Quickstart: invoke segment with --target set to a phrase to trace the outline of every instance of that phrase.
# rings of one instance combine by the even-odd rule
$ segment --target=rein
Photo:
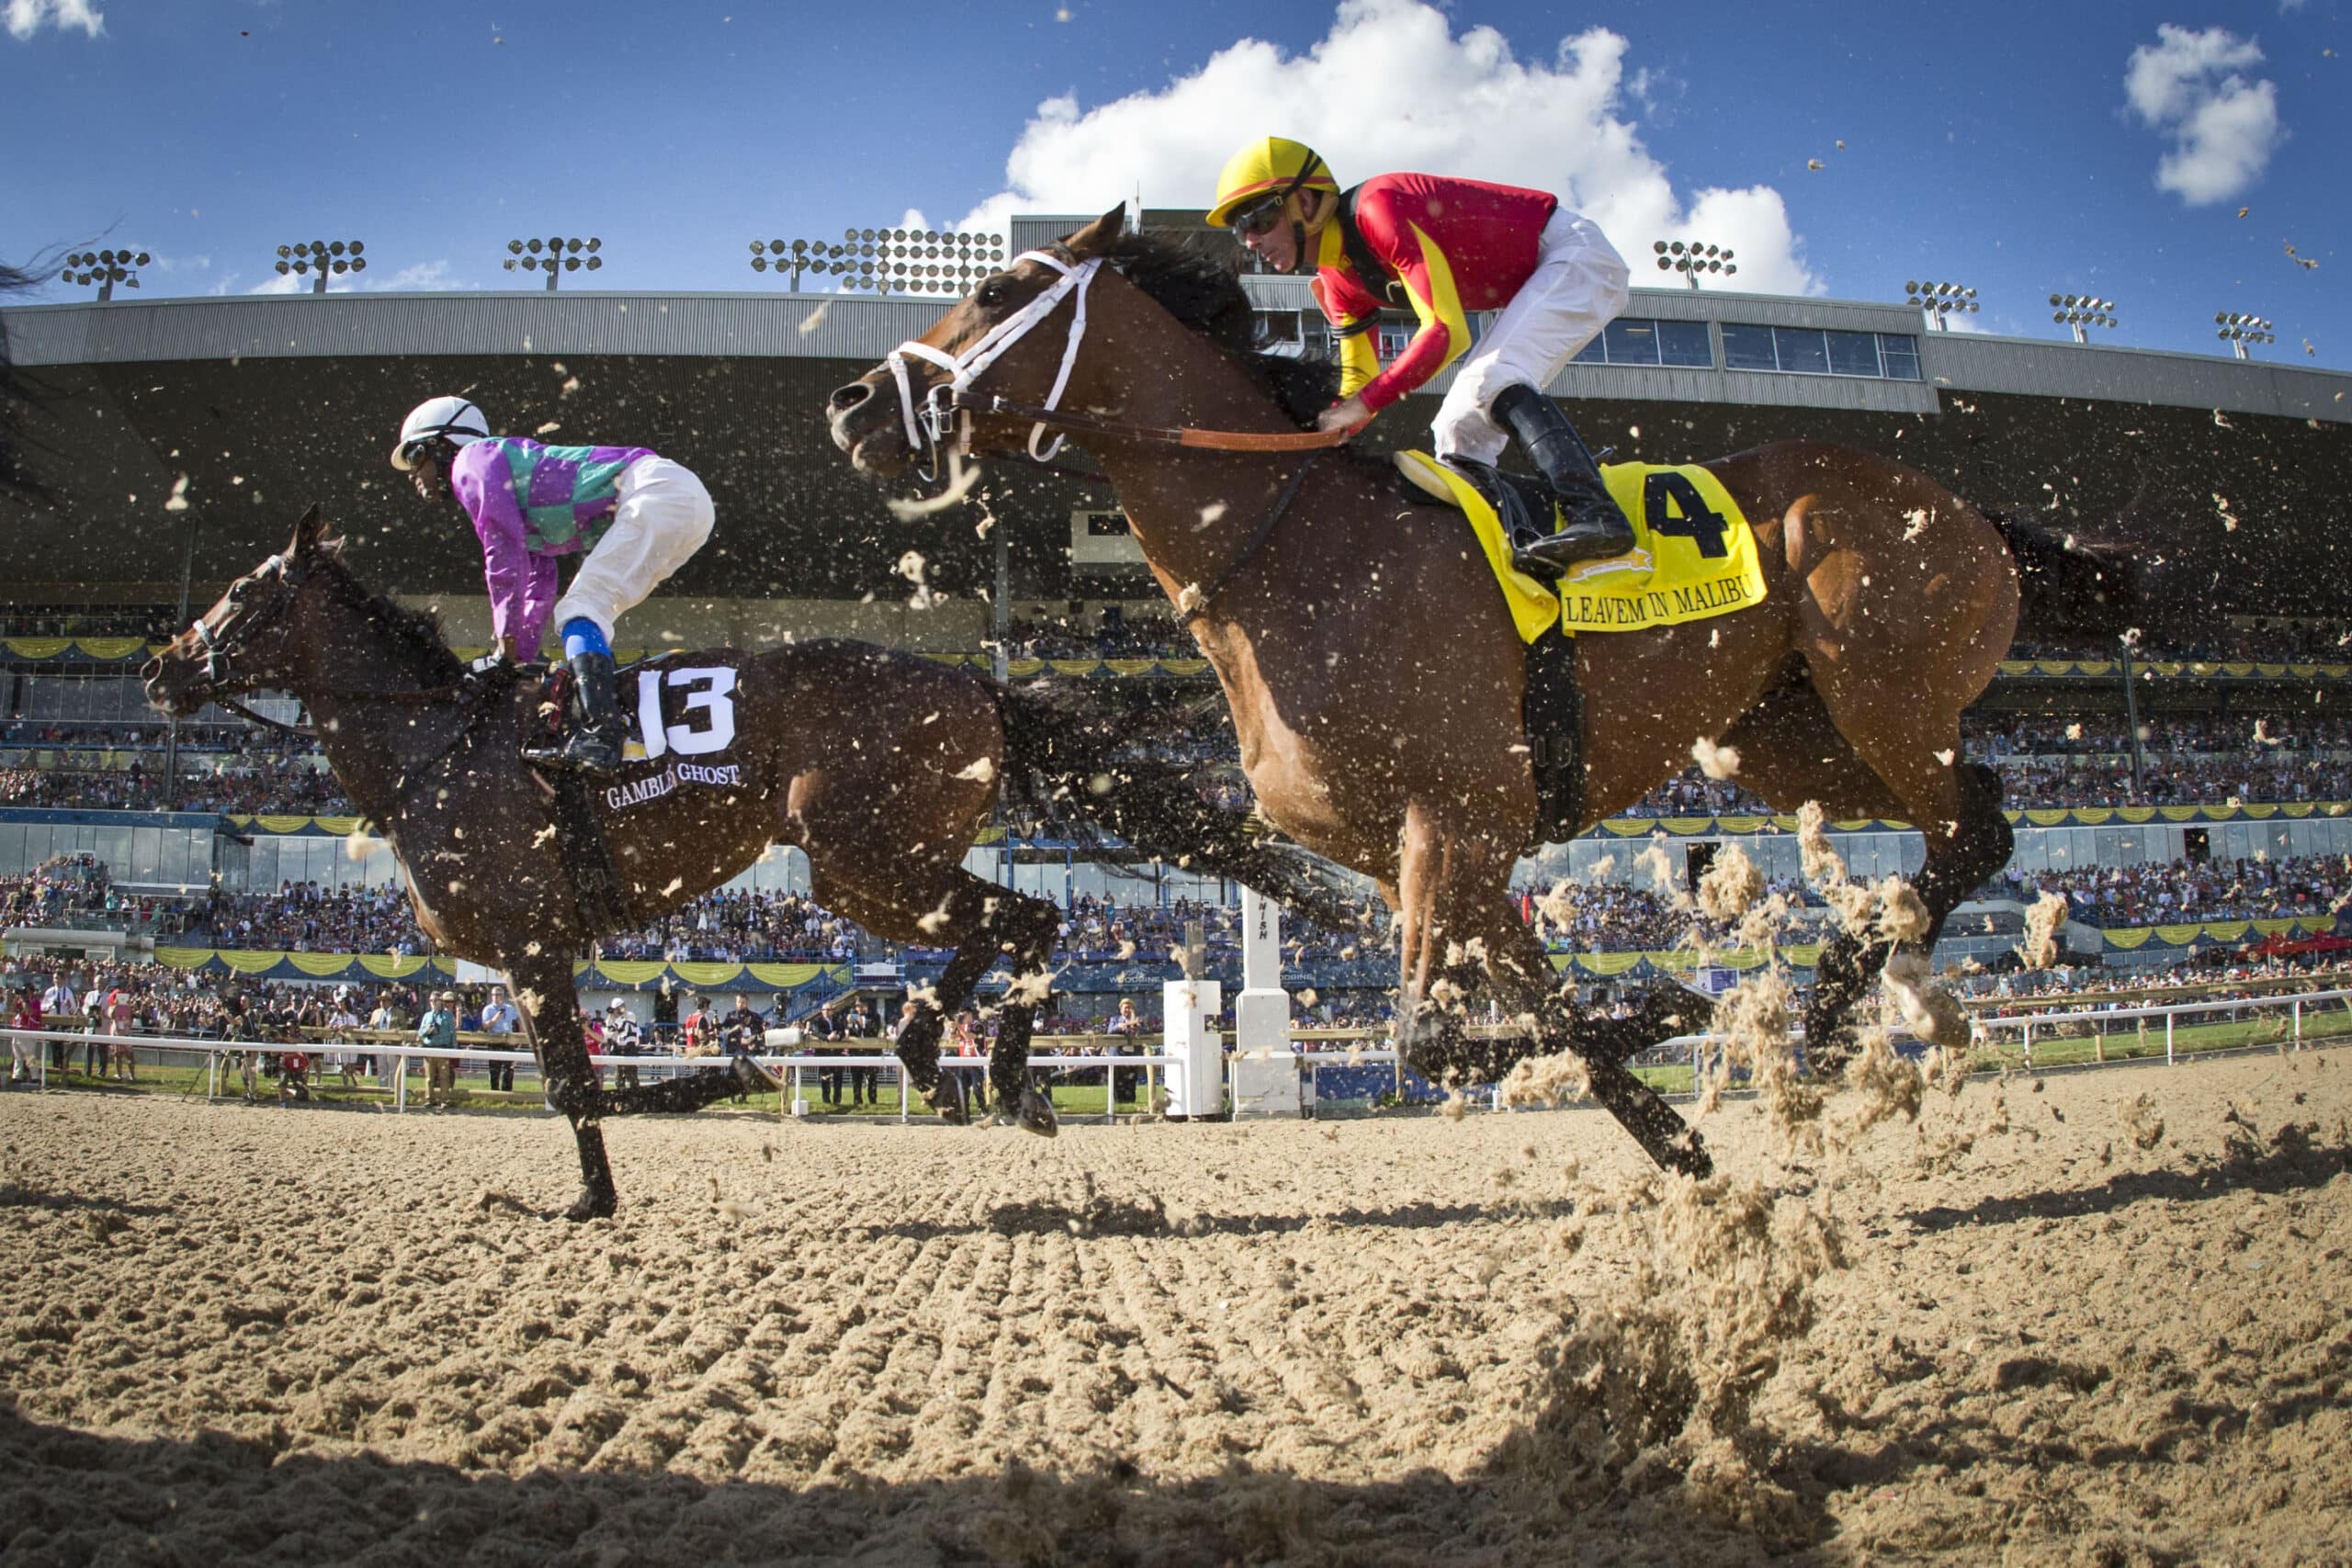
[[[1099,256],[1078,264],[1048,251],[1031,250],[1015,258],[1015,265],[1032,260],[1061,275],[1056,282],[955,355],[910,339],[887,355],[907,441],[924,458],[918,470],[927,483],[938,478],[938,452],[947,441],[954,415],[976,411],[1028,420],[1032,426],[1026,445],[1028,457],[1048,465],[1063,446],[1059,433],[1041,447],[1048,431],[1089,433],[1198,449],[1254,453],[1314,452],[1339,446],[1350,438],[1350,431],[1265,433],[1129,424],[1062,410],[1059,405],[1085,336],[1089,289],[1103,261]],[[1004,354],[1057,311],[1066,298],[1073,301],[1072,317],[1055,381],[1042,405],[1026,405],[973,392],[974,384]],[[947,372],[946,378],[930,384],[919,403],[909,367],[910,358],[922,359]],[[959,433],[962,449],[970,452],[968,417]]]
[[[1214,602],[1257,557],[1287,511],[1323,452],[1313,452],[1292,474],[1270,508],[1235,558],[1207,590],[1200,593],[1189,607],[1179,605],[1185,625],[1206,617]]]
[[[1094,416],[1012,402],[1000,396],[980,397],[967,391],[951,391],[944,400],[948,408],[1028,420],[1040,426],[1109,435],[1188,448],[1248,453],[1320,452],[1346,443],[1353,433],[1348,430],[1264,433],[1225,431],[1193,427],[1158,427],[1121,423]]]

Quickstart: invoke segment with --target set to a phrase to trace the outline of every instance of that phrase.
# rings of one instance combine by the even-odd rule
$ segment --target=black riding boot
[[[1537,389],[1523,383],[1507,388],[1493,399],[1492,413],[1524,446],[1566,514],[1560,532],[1532,540],[1514,540],[1514,565],[1524,573],[1540,578],[1558,578],[1578,563],[1623,554],[1634,547],[1634,531],[1608,491],[1594,459],[1556,402]]]
[[[616,773],[621,761],[626,722],[617,704],[616,666],[611,654],[593,651],[577,654],[569,660],[575,682],[572,720],[563,742],[556,748],[526,750],[526,760],[540,765],[605,776]]]

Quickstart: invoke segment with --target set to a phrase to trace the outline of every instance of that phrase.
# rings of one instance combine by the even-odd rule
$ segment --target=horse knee
[[[577,1124],[596,1121],[603,1109],[603,1094],[593,1077],[555,1077],[546,1084],[546,1099],[548,1105]]]

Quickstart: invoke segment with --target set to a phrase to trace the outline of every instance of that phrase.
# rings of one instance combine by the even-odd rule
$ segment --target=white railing
[[[408,1043],[339,1042],[271,1043],[0,1028],[0,1038],[32,1043],[37,1087],[46,1089],[47,1044],[86,1048],[93,1041],[141,1050],[205,1056],[207,1098],[218,1098],[225,1086],[224,1060],[232,1055],[301,1054],[316,1061],[326,1055],[375,1057],[390,1061],[394,1109],[406,1111],[409,1063],[439,1060],[537,1066],[533,1053],[476,1047],[437,1048]],[[752,1059],[789,1082],[785,1104],[804,1099],[808,1074],[855,1068],[888,1069],[899,1092],[900,1122],[911,1119],[904,1066],[894,1055],[826,1055],[753,1054]],[[1147,1100],[1170,1057],[1155,1055],[1032,1056],[1032,1072],[1104,1068],[1107,1120],[1115,1120],[1119,1071],[1144,1071]],[[663,1077],[729,1064],[732,1057],[596,1054],[589,1058],[596,1067],[654,1069]],[[986,1075],[987,1056],[942,1056],[941,1071]]]
[[[1973,1022],[1982,1030],[2006,1029],[2018,1031],[2026,1066],[2032,1067],[2034,1035],[2038,1029],[2047,1036],[2054,1025],[2090,1025],[2096,1036],[2105,1033],[2099,1025],[2162,1019],[2166,1064],[2176,1061],[2176,1023],[2182,1017],[2219,1012],[2264,1010],[2285,1007],[2289,1014],[2289,1031],[2280,1043],[2301,1049],[2304,1039],[2304,1016],[2307,1004],[2340,1003],[2352,1011],[2352,988],[2126,1008],[2087,1009],[2066,1012],[2039,1012],[2006,1017],[1973,1014]]]
[[[225,1085],[224,1058],[239,1055],[369,1055],[392,1061],[394,1108],[406,1110],[409,1063],[439,1060],[537,1066],[529,1052],[329,1041],[279,1043],[0,1028],[0,1037],[30,1043],[37,1082],[46,1089],[47,1045],[126,1044],[137,1050],[204,1055],[208,1098],[218,1098]],[[2307,1009],[2333,1002],[2352,1012],[2352,988],[2124,1008],[2098,1008],[2005,1017],[1973,1015],[1978,1031],[2018,1031],[2030,1070],[2037,1031],[2046,1039],[2059,1026],[2088,1026],[2097,1033],[2114,1024],[2161,1019],[2166,1064],[2177,1061],[2176,1025],[2180,1019],[2220,1013],[2286,1010],[2288,1026],[2278,1043],[2298,1049],[2304,1043]],[[888,1069],[899,1096],[899,1120],[910,1120],[910,1100],[902,1064],[892,1055],[837,1055],[763,1054],[752,1058],[788,1081],[786,1108],[805,1100],[808,1074],[856,1069]],[[1032,1073],[1102,1069],[1105,1075],[1105,1121],[1116,1121],[1119,1073],[1143,1071],[1147,1104],[1171,1057],[1162,1054],[1032,1055]],[[1310,1080],[1321,1066],[1396,1066],[1401,1058],[1393,1046],[1317,1049],[1314,1043],[1354,1034],[1369,1040],[1386,1031],[1308,1031],[1311,1041],[1287,1054]],[[663,1075],[724,1065],[729,1058],[595,1055],[589,1059],[598,1067],[653,1069]],[[1695,1068],[1706,1046],[1725,1037],[1706,1032],[1674,1036],[1658,1045],[1688,1047]],[[988,1057],[942,1056],[941,1072],[985,1076]]]

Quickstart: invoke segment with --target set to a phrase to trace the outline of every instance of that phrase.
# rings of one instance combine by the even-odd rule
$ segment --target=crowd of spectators
[[[2065,896],[2072,918],[2098,928],[2292,917],[2323,918],[2342,912],[2352,901],[2352,868],[2346,856],[2332,854],[2272,860],[2219,860],[2090,867],[2070,872],[2025,873],[2010,868],[1998,874],[1986,891],[2029,904],[2046,892]]]
[[[2352,623],[2320,619],[2256,618],[2241,621],[2215,615],[2193,628],[2160,632],[2139,638],[2132,649],[2134,660],[2154,661],[2339,662],[2352,660]],[[2120,652],[2113,639],[2020,641],[2014,644],[2008,657],[2018,660],[2114,660]]]

